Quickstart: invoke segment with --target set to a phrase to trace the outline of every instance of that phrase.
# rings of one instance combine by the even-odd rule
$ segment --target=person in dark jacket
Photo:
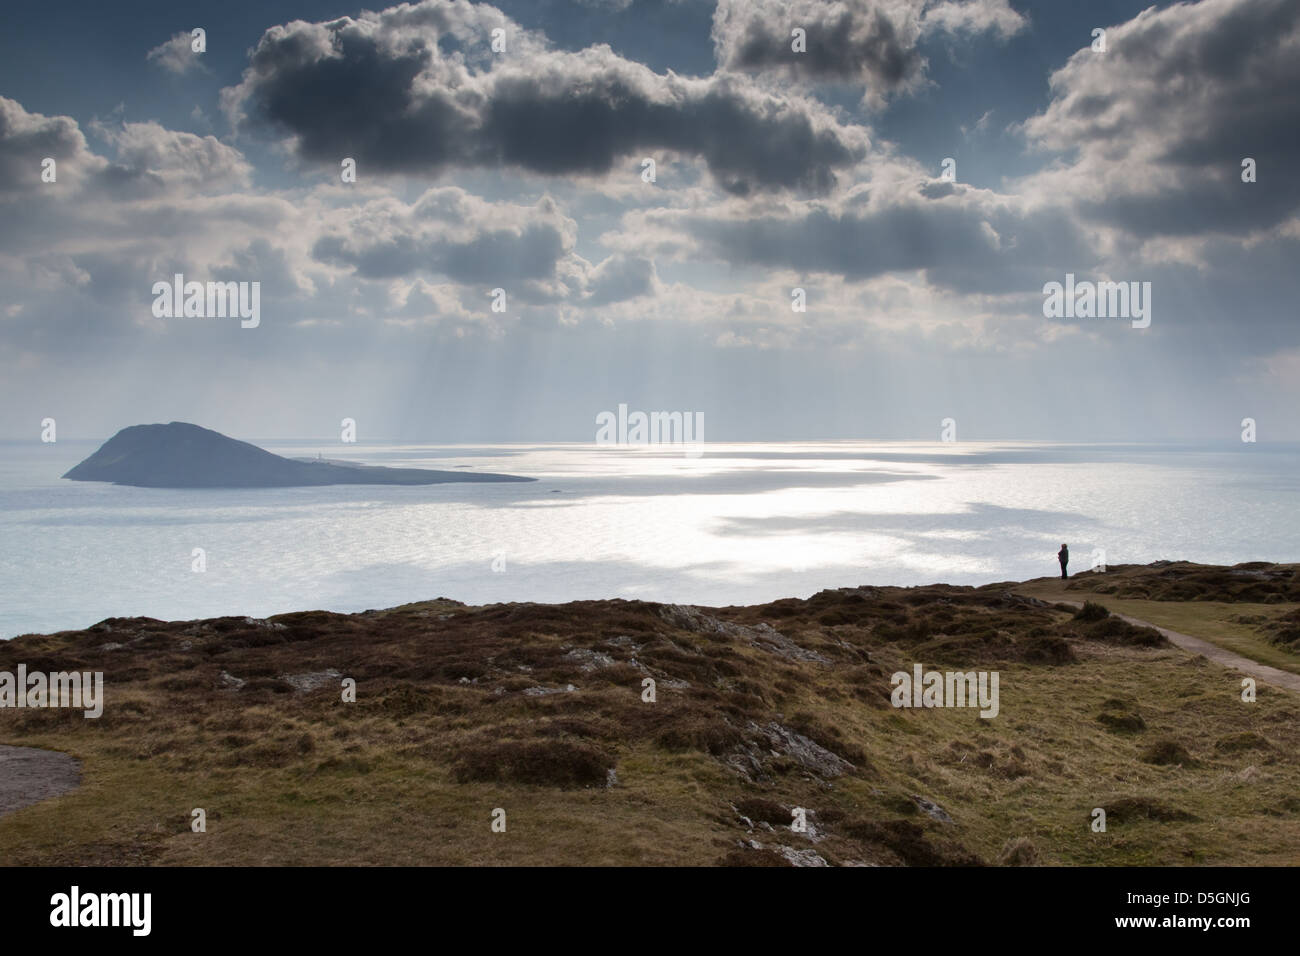
[[[1069,557],[1068,547],[1064,542],[1060,550],[1057,555],[1061,570],[1061,577],[1063,580],[1067,578],[1067,568]]]

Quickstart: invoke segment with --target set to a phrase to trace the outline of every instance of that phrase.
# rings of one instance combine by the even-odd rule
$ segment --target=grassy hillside
[[[1234,652],[1283,670],[1300,673],[1300,566],[1254,562],[1223,568],[1184,562],[1158,562],[1150,566],[1126,565],[1109,567],[1105,573],[1083,572],[1063,582],[1058,578],[1041,579],[1017,590],[1050,601],[1097,601],[1114,611],[1207,640]]]
[[[0,710],[0,742],[67,751],[85,763],[81,789],[0,819],[0,859],[9,864],[883,864],[1284,864],[1300,859],[1300,699],[1264,685],[1255,704],[1240,700],[1240,675],[1167,645],[1158,634],[1097,613],[1083,616],[993,587],[847,588],[755,607],[693,608],[623,601],[467,606],[442,599],[351,616],[319,612],[174,623],[113,618],[89,629],[0,643],[0,669],[103,670],[107,705],[99,721],[59,710]],[[889,675],[918,663],[942,670],[997,670],[1001,713],[983,720],[974,709],[895,709]],[[790,831],[793,807],[806,808],[809,833]],[[191,809],[206,809],[207,833],[190,832]],[[340,700],[343,678],[357,681],[356,703]],[[1090,829],[1096,807],[1107,810],[1107,832]],[[491,832],[495,808],[506,811],[506,833]],[[645,677],[656,680],[657,701],[641,700]],[[1295,611],[1291,595],[1273,609]]]

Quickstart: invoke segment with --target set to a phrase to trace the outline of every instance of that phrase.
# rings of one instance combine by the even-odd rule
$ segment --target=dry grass
[[[789,851],[811,849],[831,864],[1282,864],[1300,857],[1300,700],[1264,686],[1256,704],[1241,703],[1233,673],[1124,629],[1105,615],[1091,621],[1010,596],[1004,586],[847,589],[759,606],[681,611],[635,600],[466,607],[444,599],[352,616],[307,611],[260,622],[238,618],[176,623],[116,618],[86,630],[0,643],[0,669],[103,670],[107,685],[107,710],[97,722],[66,711],[0,710],[0,742],[65,750],[84,760],[81,789],[0,819],[0,859],[12,864],[681,864],[787,865]],[[1000,671],[1001,714],[987,721],[970,709],[893,709],[889,674],[918,662],[929,668]],[[806,809],[810,834],[788,828],[795,807]],[[332,671],[341,674],[305,691],[300,676]],[[190,832],[190,810],[207,810],[207,833]],[[1094,807],[1108,809],[1107,833],[1090,831]],[[341,678],[357,680],[357,703],[340,700]],[[645,677],[657,680],[657,702],[641,700]],[[496,807],[508,814],[505,834],[490,830]]]
[[[1112,566],[1104,573],[1081,573],[1062,583],[1059,578],[1041,579],[1016,587],[1019,592],[1050,601],[1095,601],[1114,611],[1206,640],[1241,655],[1282,670],[1300,674],[1300,610],[1296,606],[1300,566],[1248,563],[1225,569],[1184,562],[1162,562],[1149,566]]]

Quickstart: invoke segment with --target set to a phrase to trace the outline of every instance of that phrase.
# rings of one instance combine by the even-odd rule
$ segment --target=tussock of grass
[[[1107,801],[1104,806],[1107,813],[1107,826],[1132,823],[1139,820],[1148,820],[1162,822],[1187,822],[1195,819],[1191,814],[1155,798],[1142,796],[1126,796]]]
[[[1084,622],[1093,622],[1102,620],[1107,618],[1111,615],[1109,611],[1104,605],[1091,601],[1085,601],[1083,605],[1074,615],[1074,620]]]
[[[453,770],[456,779],[461,782],[494,782],[559,787],[604,786],[615,761],[611,755],[589,744],[563,740],[534,740],[530,741],[496,741],[467,746],[460,751]]]
[[[790,808],[785,807],[773,800],[761,797],[745,797],[737,801],[735,805],[738,813],[756,823],[765,822],[774,826],[789,826],[792,820],[792,816]]]
[[[1113,731],[1125,733],[1137,733],[1146,729],[1146,724],[1140,714],[1125,710],[1106,710],[1099,714],[1097,719],[1104,726]]]
[[[999,863],[1006,866],[1032,866],[1037,864],[1039,860],[1038,850],[1031,839],[1022,836],[1009,841],[1003,849],[999,857]]]
[[[1108,616],[1090,623],[1081,630],[1088,639],[1128,646],[1157,647],[1169,646],[1167,639],[1153,628],[1134,625],[1118,617]]]
[[[874,844],[894,857],[894,862],[909,866],[940,866],[951,865],[974,866],[982,865],[983,861],[959,843],[944,839],[933,840],[922,825],[911,820],[853,820],[844,825],[845,831],[854,838],[869,844]]]
[[[772,849],[765,847],[758,849],[731,849],[718,861],[719,865],[730,867],[791,867],[795,865]]]
[[[1164,738],[1151,743],[1143,752],[1140,758],[1147,763],[1160,766],[1176,765],[1181,766],[1196,766],[1196,761],[1192,755],[1182,743],[1174,739]]]
[[[1268,751],[1272,749],[1272,745],[1263,737],[1257,733],[1250,731],[1241,732],[1221,737],[1215,742],[1215,749],[1222,753],[1239,753],[1247,751]]]
[[[1258,629],[1264,634],[1270,642],[1292,652],[1300,652],[1300,608],[1271,619],[1265,618],[1259,623]]]

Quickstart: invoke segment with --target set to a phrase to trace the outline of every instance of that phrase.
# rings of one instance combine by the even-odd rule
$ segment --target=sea
[[[1300,446],[1289,444],[1187,445],[891,442],[711,443],[690,449],[559,444],[440,445],[269,440],[255,443],[286,457],[317,456],[381,465],[515,474],[538,479],[530,483],[457,483],[413,487],[365,485],[278,489],[165,490],[63,480],[60,475],[94,451],[100,442],[0,442],[0,637],[83,628],[109,617],[144,616],[174,621],[228,615],[255,617],[308,609],[353,612],[442,597],[473,604],[619,598],[714,606],[758,603],[858,585],[982,584],[1057,574],[1056,552],[1069,543],[1072,569],[1167,559],[1215,563],[1300,561]]]

